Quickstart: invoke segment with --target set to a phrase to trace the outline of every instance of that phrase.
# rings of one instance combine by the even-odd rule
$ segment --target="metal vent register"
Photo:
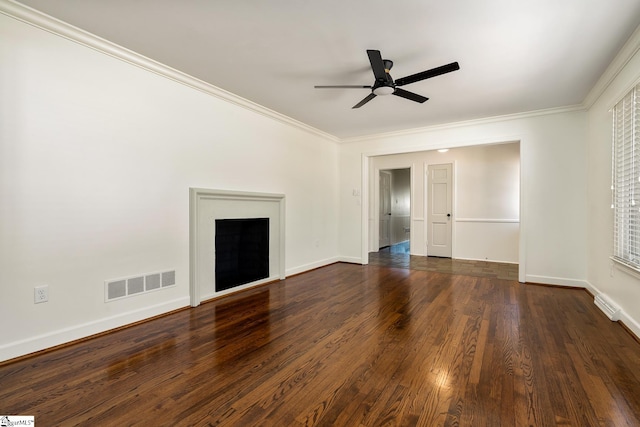
[[[157,272],[123,278],[113,279],[105,281],[105,302],[111,301],[132,296],[146,293],[168,287],[176,286],[175,275],[175,270],[168,270],[170,271]]]

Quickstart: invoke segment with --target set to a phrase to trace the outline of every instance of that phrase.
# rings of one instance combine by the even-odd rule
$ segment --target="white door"
[[[380,183],[379,221],[379,249],[390,245],[391,241],[390,235],[391,225],[391,173],[387,171],[380,171],[380,175],[379,179]]]
[[[446,257],[451,258],[452,254],[452,164],[428,165],[427,179],[428,183],[427,187],[428,191],[427,206],[427,255],[431,256]]]

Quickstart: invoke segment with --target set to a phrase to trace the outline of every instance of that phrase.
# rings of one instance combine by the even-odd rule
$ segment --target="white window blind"
[[[639,96],[640,84],[631,90],[613,109],[612,207],[614,211],[614,258],[635,268],[640,269],[640,127],[640,101]]]

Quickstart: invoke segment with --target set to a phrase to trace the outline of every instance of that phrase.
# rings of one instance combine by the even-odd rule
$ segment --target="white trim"
[[[518,265],[518,262],[501,260],[488,259],[484,258],[483,259],[477,258],[458,257],[454,257],[451,259],[457,260],[474,261],[478,261],[496,263]]]
[[[286,270],[286,276],[289,276],[302,273],[329,265],[333,264],[340,261],[340,257],[334,257],[306,264]]]
[[[526,195],[525,188],[525,184],[526,174],[522,172],[524,168],[523,164],[523,160],[525,157],[526,145],[523,138],[519,138],[519,174],[520,172],[519,181],[519,195],[520,199],[519,204],[519,228],[518,232],[519,238],[519,262],[518,281],[525,284],[526,278],[526,229],[524,225],[526,216],[525,213],[525,199]]]
[[[634,32],[624,45],[592,88],[584,99],[582,104],[585,109],[590,109],[611,84],[621,71],[631,59],[640,49],[640,26],[638,26]],[[628,88],[625,93],[631,89]]]
[[[189,299],[185,296],[156,305],[119,314],[109,317],[61,329],[44,334],[17,341],[0,346],[0,361],[4,361],[67,343],[138,322],[182,308],[189,306]]]
[[[367,257],[367,262],[363,262],[363,258],[351,257],[350,257],[343,256],[339,257],[338,262],[341,262],[355,264],[367,265],[368,263],[368,259]]]
[[[585,281],[586,286],[585,287],[591,294],[595,296],[601,293],[601,291],[591,283],[589,281]]]
[[[640,338],[640,323],[628,315],[624,310],[620,308],[619,312],[617,313],[618,321],[623,323],[636,337]],[[594,298],[602,293],[596,286],[589,282],[586,282],[586,289],[588,289],[594,297]]]
[[[535,283],[548,285],[565,286],[579,288],[590,288],[588,282],[585,280],[572,279],[546,276],[534,275],[526,275],[525,283]]]
[[[612,256],[611,255],[610,260],[613,261],[613,265],[616,269],[633,277],[640,280],[640,270],[639,268],[627,263],[622,260]]]
[[[458,196],[458,191],[457,168],[457,164],[458,160],[456,156],[452,163],[452,183],[451,196],[452,200],[451,221],[451,254],[453,259],[457,254],[457,222],[455,221],[458,209]]]
[[[225,290],[212,292],[213,293],[200,294],[199,302],[204,302],[212,299],[217,298],[240,291],[248,289],[279,280],[282,280],[277,276],[271,276],[264,279],[254,281],[250,283],[233,287]]]
[[[369,195],[369,165],[371,160],[367,155],[363,153],[361,159],[361,184],[362,188],[361,207],[361,263],[366,266],[369,262],[369,202],[370,204]]]
[[[478,119],[454,122],[404,130],[346,138],[341,139],[341,144],[366,141],[384,138],[392,138],[413,135],[427,132],[431,132],[470,126],[474,126],[488,124],[510,120],[516,120],[547,115],[552,115],[570,112],[585,111],[585,108],[581,105],[570,106],[537,110],[526,112],[495,116]],[[423,148],[419,151],[424,151],[443,148],[455,148],[455,146],[447,145],[443,146],[435,146],[431,148]],[[510,142],[510,140],[503,142]]]
[[[369,149],[361,154],[372,157],[401,154],[416,153],[428,151],[436,151],[443,148],[451,149],[455,148],[474,147],[488,145],[498,145],[514,143],[519,143],[522,139],[519,135],[507,134],[493,137],[489,137],[476,139],[465,139],[445,142],[437,141],[431,141],[417,145],[400,148],[392,144],[390,144],[380,147]]]
[[[633,83],[625,86],[624,89],[620,90],[616,95],[612,97],[612,101],[607,105],[607,111],[613,116],[613,110],[616,105],[637,86],[640,84],[640,71],[638,71],[632,81]]]
[[[508,219],[486,218],[455,218],[454,221],[457,222],[464,222],[487,223],[518,223],[521,221],[518,219]]]
[[[198,201],[203,200],[233,200],[267,202],[277,202],[279,205],[279,244],[278,275],[233,288],[232,291],[244,289],[278,279],[283,280],[286,278],[285,269],[285,195],[273,193],[262,193],[196,188],[189,188],[190,197],[189,212],[190,221],[189,225],[190,233],[190,251],[189,255],[190,275],[190,303],[192,307],[198,306],[205,296],[207,298],[213,297],[210,295],[201,295],[201,289],[200,284],[197,279],[198,263],[198,247],[197,243],[199,214],[198,209]],[[220,296],[230,292],[216,292],[214,296]]]
[[[618,321],[622,322],[634,335],[640,339],[640,324],[634,319],[628,315],[622,308],[618,314]]]
[[[588,110],[608,87],[622,69],[637,52],[640,48],[640,27],[638,27],[600,78],[581,104],[495,116],[485,118],[452,122],[405,130],[345,138],[340,138],[217,87],[95,35],[37,10],[12,0],[0,0],[0,13],[35,27],[128,63],[246,109],[313,134],[333,143],[349,143],[384,138],[411,135],[424,132],[493,123],[499,121],[523,119],[538,116]]]
[[[158,75],[251,111],[318,136],[334,143],[339,143],[340,139],[330,134],[241,97],[205,82],[192,76],[135,52],[39,11],[11,0],[0,0],[0,13],[53,34]]]

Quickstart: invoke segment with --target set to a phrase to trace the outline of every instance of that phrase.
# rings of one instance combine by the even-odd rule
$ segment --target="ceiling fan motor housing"
[[[393,80],[389,72],[393,66],[393,61],[384,58],[383,62],[385,71],[385,78],[377,79],[372,88],[372,92],[376,95],[387,95],[392,94],[395,90],[395,85]]]

